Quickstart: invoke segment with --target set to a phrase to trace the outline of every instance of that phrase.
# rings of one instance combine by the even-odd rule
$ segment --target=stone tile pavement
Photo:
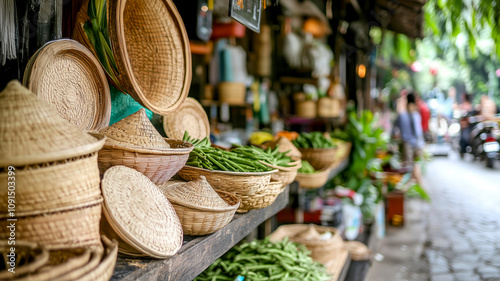
[[[402,228],[387,227],[387,237],[377,243],[376,251],[385,257],[381,262],[374,261],[365,281],[402,281],[409,280],[454,281],[500,281],[500,161],[495,169],[486,169],[483,162],[474,162],[470,159],[461,160],[453,153],[448,157],[436,157],[428,166],[424,181],[425,186],[432,198],[431,204],[408,201],[407,224]]]

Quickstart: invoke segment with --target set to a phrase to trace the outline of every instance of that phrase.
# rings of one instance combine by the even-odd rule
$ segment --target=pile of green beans
[[[329,281],[331,277],[324,266],[312,260],[305,246],[290,242],[286,238],[280,242],[270,242],[267,238],[263,240],[257,240],[234,247],[223,256],[218,259],[201,274],[194,279],[196,281],[212,281],[221,280],[232,281],[241,276],[246,280],[258,281],[271,280],[296,281]]]
[[[187,161],[186,165],[212,170],[217,170],[239,172],[266,172],[274,169],[263,164],[256,160],[232,151],[228,151],[218,148],[211,147],[210,141],[206,138],[202,140],[191,139],[186,132],[182,140],[193,143],[195,147],[191,152]]]
[[[284,152],[278,152],[279,147],[265,150],[252,146],[239,146],[231,151],[221,149],[212,147],[209,139],[205,138],[201,140],[192,138],[185,131],[183,140],[192,143],[195,147],[190,154],[186,165],[213,170],[217,170],[239,172],[266,172],[274,169],[259,162],[262,161],[272,165],[284,167],[291,167],[287,164],[293,161],[286,154],[290,151]]]
[[[291,142],[298,148],[333,148],[337,146],[335,144],[330,137],[326,137],[320,132],[315,132],[307,133],[303,132],[294,140]]]

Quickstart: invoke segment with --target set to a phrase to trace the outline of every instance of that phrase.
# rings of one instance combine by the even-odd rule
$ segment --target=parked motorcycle
[[[500,147],[499,124],[496,122],[490,121],[478,122],[473,128],[470,135],[471,141],[471,148],[474,159],[478,158],[482,159],[486,161],[486,167],[493,168],[495,160],[497,159],[500,151]],[[468,119],[475,123],[471,119],[472,117]]]

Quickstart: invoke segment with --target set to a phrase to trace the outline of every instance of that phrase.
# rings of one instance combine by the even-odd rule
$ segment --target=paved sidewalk
[[[488,170],[483,162],[474,162],[470,159],[460,160],[457,155],[451,153],[449,157],[436,157],[428,166],[427,173],[424,178],[424,184],[432,199],[430,204],[419,201],[407,200],[406,225],[402,228],[388,227],[386,238],[378,241],[376,251],[385,257],[381,262],[374,261],[365,281],[402,281],[406,280],[439,281],[500,281],[500,162],[495,163],[497,168]]]
[[[380,261],[374,260],[365,280],[370,281],[420,281],[429,279],[427,261],[422,258],[426,238],[427,216],[429,204],[415,199],[405,201],[405,225],[401,227],[386,226],[386,238],[377,241],[373,250],[375,254],[379,254],[383,256],[383,260]]]

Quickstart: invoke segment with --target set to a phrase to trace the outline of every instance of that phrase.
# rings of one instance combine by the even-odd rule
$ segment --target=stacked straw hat
[[[224,227],[230,222],[234,215],[240,204],[240,199],[235,195],[231,193],[223,191],[217,191],[213,189],[204,176],[200,176],[198,180],[189,182],[168,182],[160,187],[164,194],[173,205],[181,222],[184,234],[189,235],[204,235],[212,233]]]
[[[119,251],[124,254],[132,256],[148,256],[156,258],[166,258],[175,254],[182,247],[183,235],[181,224],[174,209],[168,200],[151,180],[136,170],[123,166],[114,166],[107,170],[103,177],[102,186],[104,201],[103,213],[104,217],[101,223],[101,229],[106,235],[114,238],[119,241]]]
[[[190,143],[172,139],[164,139],[156,130],[148,118],[143,108],[138,111],[99,132],[103,134],[108,138],[103,148],[99,153],[99,168],[102,175],[110,167],[118,165],[123,165],[134,169],[142,173],[152,180],[155,184],[159,185],[165,183],[185,165],[190,153],[194,146]]]
[[[11,81],[0,94],[0,184],[6,188],[0,188],[0,220],[6,224],[8,218],[16,217],[16,239],[40,242],[48,248],[59,248],[78,247],[83,245],[100,244],[99,223],[101,212],[101,194],[99,186],[100,180],[97,164],[97,151],[104,145],[105,137],[98,134],[90,135],[64,119],[48,104],[38,98],[16,81]],[[7,228],[0,229],[0,239],[6,239],[10,234]],[[15,191],[15,198],[9,198],[9,191]],[[7,199],[14,199],[15,205],[11,202]]]

